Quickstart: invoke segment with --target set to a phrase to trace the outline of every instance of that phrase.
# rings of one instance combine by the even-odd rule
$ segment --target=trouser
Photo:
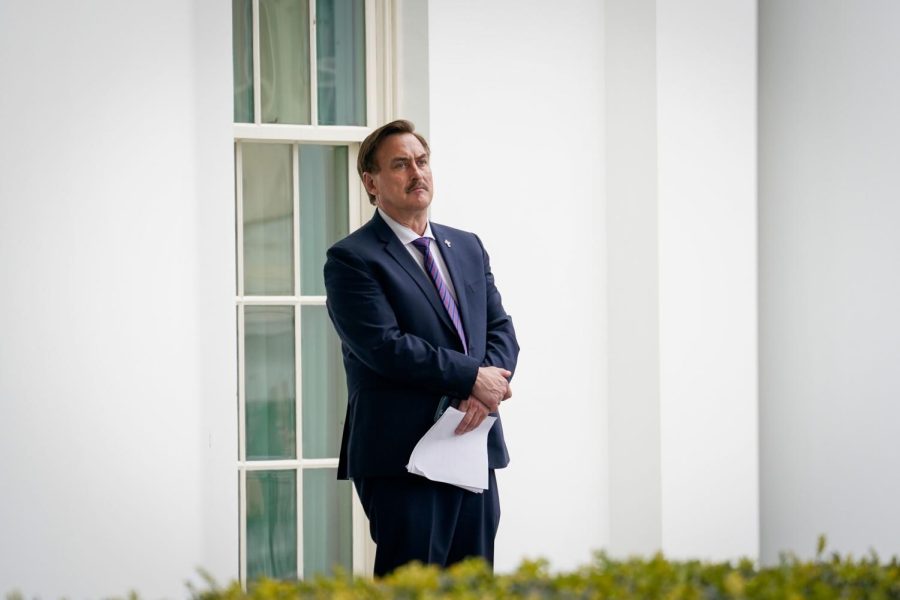
[[[369,521],[372,538],[377,546],[374,571],[376,576],[383,576],[400,566],[413,560],[445,567],[469,557],[482,557],[492,566],[494,555],[494,541],[500,518],[499,499],[494,469],[489,470],[489,489],[479,495],[451,485],[431,481],[423,477],[412,475],[355,479],[354,483]]]

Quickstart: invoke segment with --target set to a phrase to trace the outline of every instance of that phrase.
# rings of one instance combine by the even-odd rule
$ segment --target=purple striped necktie
[[[465,352],[467,355],[467,345],[466,338],[457,306],[435,262],[434,256],[430,249],[430,245],[433,240],[431,238],[421,237],[412,242],[415,247],[423,253],[425,261],[425,268],[432,280],[438,292],[442,302],[453,324],[462,343]]]

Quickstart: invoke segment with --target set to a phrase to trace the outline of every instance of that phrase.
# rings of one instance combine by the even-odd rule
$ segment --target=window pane
[[[335,469],[308,469],[303,471],[303,548],[304,578],[308,579],[317,573],[330,573],[334,565],[342,565],[348,572],[352,570],[352,496],[350,481],[337,481]]]
[[[319,123],[326,125],[365,125],[365,62],[365,23],[364,0],[316,0],[318,101]]]
[[[250,295],[293,295],[293,207],[291,146],[286,144],[260,144],[242,143],[244,265],[244,293]]]
[[[295,343],[294,308],[287,306],[246,306],[245,311],[245,368],[246,454],[248,459],[294,458],[296,453],[295,426]]]
[[[246,476],[247,488],[247,570],[248,582],[263,576],[282,579],[295,579],[297,575],[297,526],[296,471],[248,471]]]
[[[310,124],[309,13],[308,0],[260,0],[259,7],[260,21],[259,25],[262,119],[265,123]]]
[[[234,94],[234,123],[249,123],[254,121],[252,38],[252,0],[233,0],[233,72]]]
[[[301,310],[302,378],[302,406],[303,458],[335,458],[339,456],[340,442],[346,413],[347,399],[346,379],[343,367],[340,341],[333,329],[324,306],[303,306]]]
[[[300,225],[300,263],[301,295],[325,295],[323,272],[327,248],[348,233],[348,201],[347,146],[336,146],[299,145]]]

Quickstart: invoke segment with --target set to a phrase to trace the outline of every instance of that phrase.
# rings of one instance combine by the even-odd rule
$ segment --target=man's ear
[[[373,196],[377,196],[377,188],[375,184],[374,178],[369,172],[363,172],[363,183],[366,190],[369,194]]]

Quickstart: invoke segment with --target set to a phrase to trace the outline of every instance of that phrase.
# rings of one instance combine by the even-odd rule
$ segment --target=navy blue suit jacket
[[[463,352],[462,345],[432,282],[377,212],[367,224],[329,248],[324,271],[329,315],[342,342],[349,396],[338,470],[339,479],[402,474],[415,444],[433,424],[436,409],[442,395],[465,399],[470,393],[480,366],[499,366],[514,372],[519,350],[511,318],[505,312],[490,269],[488,256],[477,235],[434,223],[430,223],[457,294],[459,310],[468,342],[468,355]],[[499,418],[490,432],[488,441],[489,463],[492,468],[505,468],[509,459]]]

